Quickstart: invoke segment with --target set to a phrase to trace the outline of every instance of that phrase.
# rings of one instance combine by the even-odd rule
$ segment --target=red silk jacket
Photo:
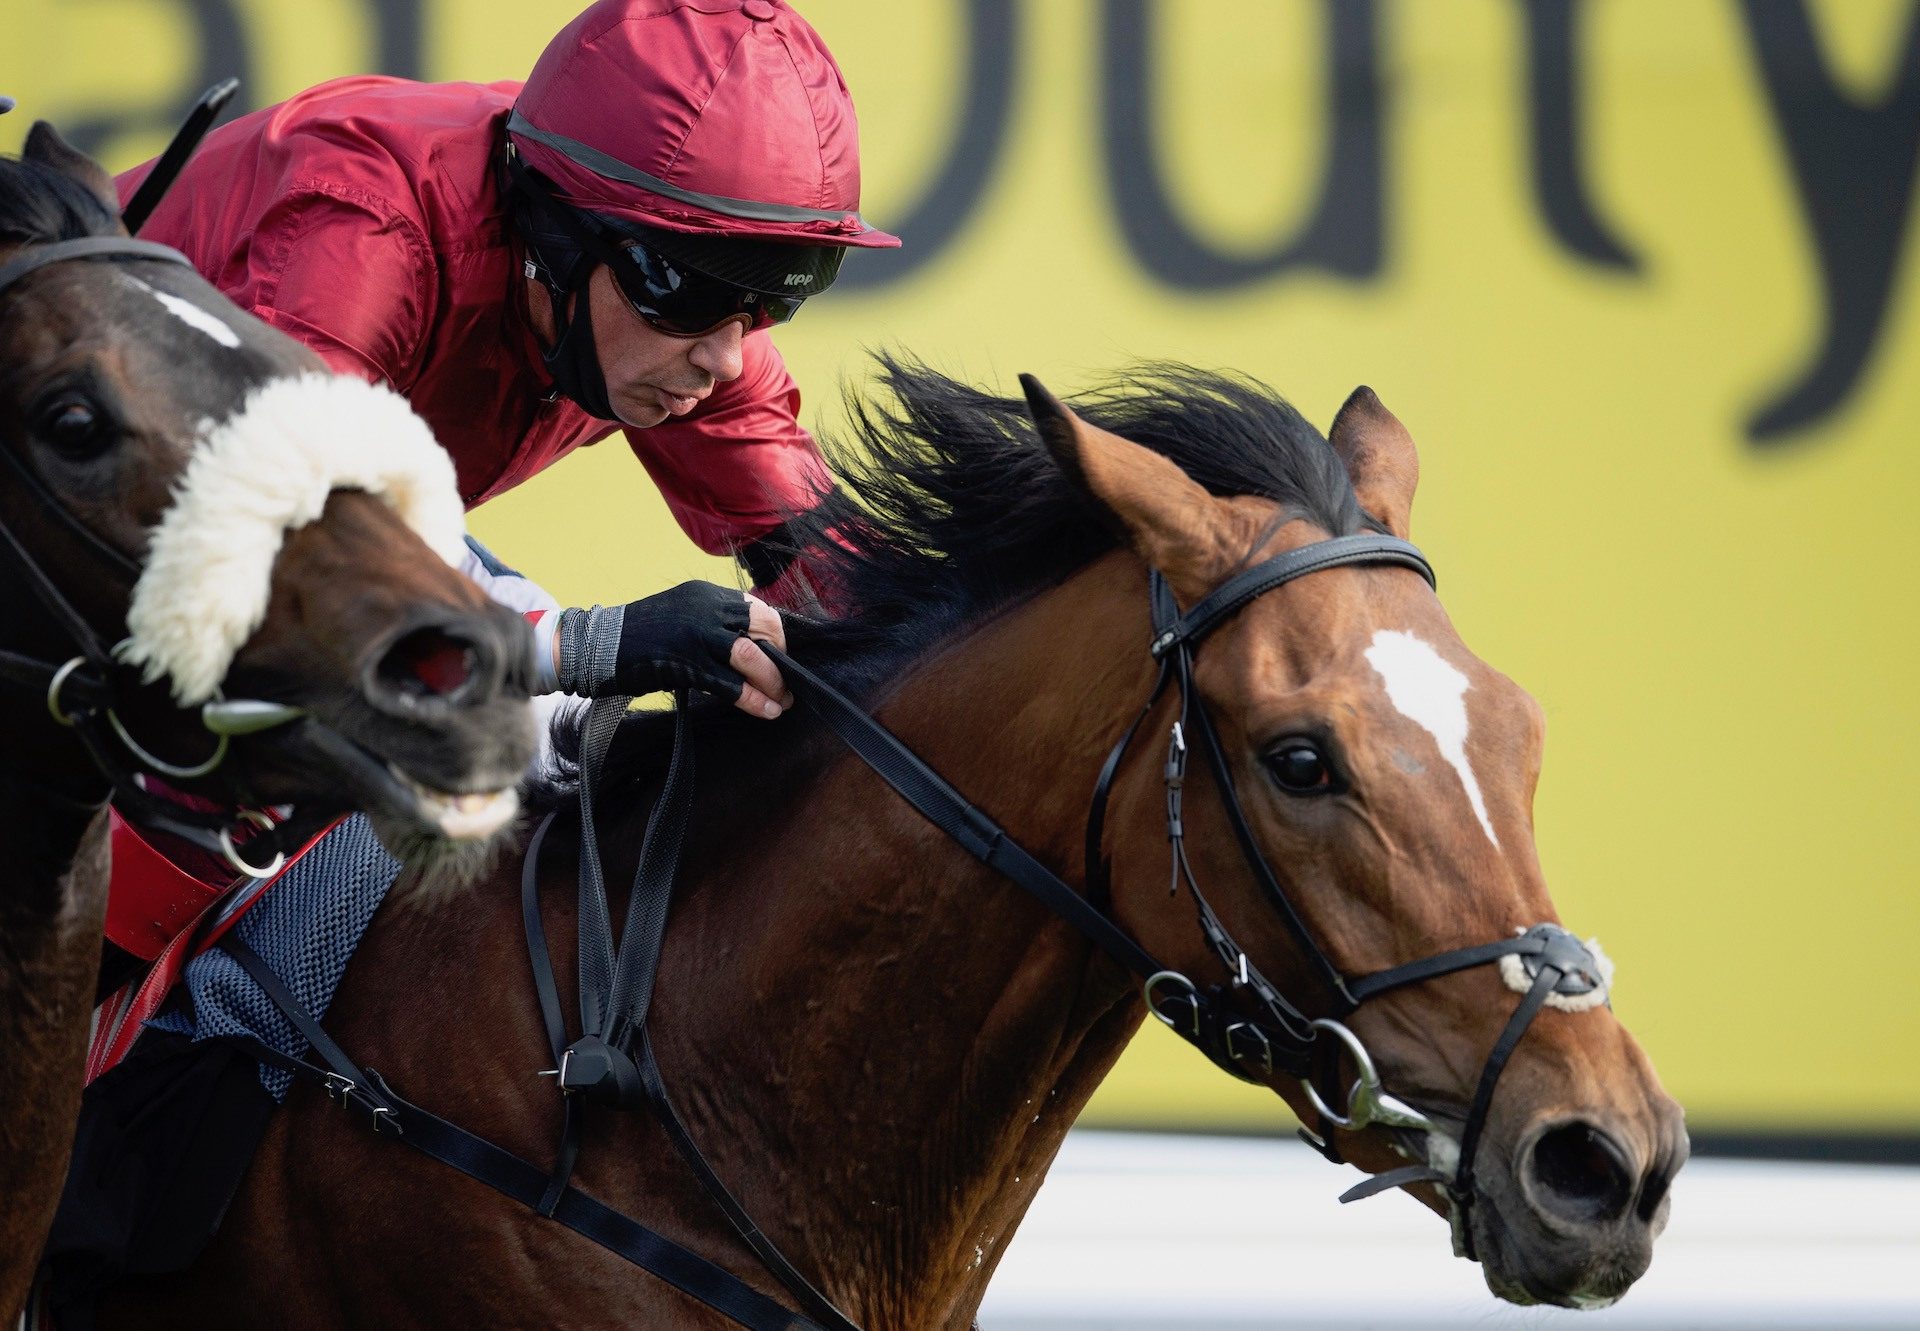
[[[142,231],[142,237],[180,248],[236,304],[316,350],[332,367],[392,386],[408,398],[451,454],[468,508],[512,488],[576,449],[618,429],[563,399],[543,401],[549,385],[525,311],[527,289],[493,169],[494,155],[519,84],[423,84],[383,77],[354,77],[320,86],[214,130]],[[796,420],[800,395],[767,333],[743,340],[743,372],[683,417],[625,434],[683,529],[702,550],[721,555],[762,535],[824,488],[827,475],[812,439]],[[118,178],[123,202],[147,175],[151,162]]]

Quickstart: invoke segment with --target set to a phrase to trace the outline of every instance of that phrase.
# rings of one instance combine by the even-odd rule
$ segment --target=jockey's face
[[[590,277],[595,344],[612,408],[625,424],[638,427],[655,426],[671,416],[683,416],[711,393],[717,384],[737,378],[743,369],[741,343],[749,320],[742,314],[697,337],[681,337],[662,332],[645,323],[620,293],[607,266],[601,264]]]

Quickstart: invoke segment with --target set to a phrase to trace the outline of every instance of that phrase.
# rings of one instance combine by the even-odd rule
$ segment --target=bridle
[[[1601,967],[1584,943],[1558,925],[1541,923],[1511,938],[1444,952],[1362,976],[1350,977],[1328,956],[1259,849],[1212,721],[1193,681],[1195,654],[1206,636],[1255,599],[1302,576],[1342,566],[1399,566],[1438,586],[1431,566],[1415,545],[1388,535],[1362,534],[1323,539],[1273,557],[1230,578],[1182,614],[1162,573],[1150,573],[1149,592],[1153,629],[1149,651],[1160,669],[1148,699],[1103,766],[1088,815],[1085,859],[1088,899],[1104,903],[1109,885],[1101,838],[1111,786],[1136,733],[1172,684],[1179,700],[1163,773],[1174,889],[1184,884],[1195,903],[1201,933],[1230,979],[1203,989],[1185,974],[1164,968],[1144,977],[1143,993],[1152,1015],[1234,1077],[1262,1084],[1280,1072],[1300,1079],[1319,1122],[1300,1131],[1302,1138],[1335,1163],[1343,1162],[1326,1128],[1354,1131],[1376,1125],[1438,1135],[1440,1127],[1426,1114],[1385,1091],[1371,1057],[1359,1037],[1342,1021],[1368,1000],[1415,983],[1517,956],[1532,983],[1487,1056],[1462,1128],[1457,1166],[1451,1175],[1427,1163],[1376,1174],[1341,1196],[1347,1202],[1420,1181],[1442,1184],[1454,1206],[1456,1233],[1472,1256],[1473,1166],[1497,1084],[1509,1057],[1551,994],[1586,995],[1605,988]],[[1202,749],[1245,863],[1268,906],[1279,916],[1335,1007],[1331,1015],[1310,1017],[1268,981],[1228,932],[1202,891],[1186,854],[1182,804],[1191,741]],[[1339,1109],[1329,1103],[1315,1077],[1316,1067],[1337,1066],[1341,1053],[1352,1059],[1356,1078]],[[1258,1015],[1245,1016],[1236,998],[1250,1002]]]
[[[114,806],[133,821],[168,832],[216,855],[246,877],[270,878],[285,865],[287,852],[304,844],[332,815],[275,820],[255,809],[213,814],[154,796],[141,782],[145,775],[176,781],[208,776],[225,760],[232,739],[301,720],[303,709],[272,701],[224,698],[218,691],[200,709],[201,724],[216,739],[212,753],[200,761],[176,764],[151,753],[127,728],[116,705],[125,675],[109,649],[4,521],[0,521],[0,552],[12,562],[80,654],[56,663],[0,648],[0,680],[44,693],[52,719],[74,729],[97,769],[111,782]],[[204,91],[121,215],[129,236],[93,236],[30,246],[0,267],[0,297],[27,275],[56,263],[95,259],[111,261],[150,260],[194,268],[190,259],[175,248],[132,238],[175,182],[200,141],[238,89],[238,79],[225,79]],[[139,579],[141,567],[85,524],[9,449],[0,447],[0,456],[44,512],[51,513],[115,579],[130,586]],[[234,834],[243,828],[252,833],[245,845],[270,852],[264,865],[250,861],[238,851]],[[13,109],[13,99],[0,97],[0,115]]]
[[[1557,925],[1541,923],[1513,937],[1444,952],[1362,976],[1347,976],[1327,954],[1261,852],[1245,814],[1219,738],[1193,680],[1195,653],[1208,635],[1254,600],[1300,577],[1344,566],[1379,566],[1407,568],[1437,586],[1431,566],[1416,546],[1393,536],[1369,533],[1324,539],[1271,557],[1229,578],[1183,613],[1162,573],[1150,571],[1151,654],[1159,669],[1147,700],[1103,764],[1088,811],[1083,895],[1041,865],[867,716],[795,661],[771,652],[789,684],[901,795],[971,852],[1033,894],[1136,976],[1151,1014],[1232,1076],[1263,1085],[1279,1073],[1300,1079],[1319,1121],[1300,1136],[1329,1159],[1344,1164],[1327,1128],[1355,1131],[1374,1125],[1444,1136],[1433,1119],[1386,1091],[1364,1042],[1342,1021],[1370,998],[1420,982],[1516,956],[1530,981],[1524,996],[1487,1056],[1462,1128],[1457,1165],[1451,1175],[1426,1162],[1374,1175],[1342,1195],[1347,1202],[1420,1181],[1442,1184],[1452,1204],[1456,1238],[1472,1256],[1473,1165],[1499,1078],[1514,1049],[1551,995],[1591,995],[1605,988],[1602,969],[1585,944]],[[1203,985],[1152,957],[1107,915],[1108,871],[1101,842],[1112,785],[1139,730],[1171,686],[1180,699],[1163,770],[1173,886],[1186,885],[1194,901],[1202,934],[1229,977],[1224,984]],[[1330,1015],[1310,1016],[1267,979],[1230,935],[1195,880],[1186,852],[1183,800],[1191,746],[1203,752],[1245,863],[1268,906],[1280,917],[1333,1003]],[[1314,1072],[1337,1064],[1342,1053],[1352,1060],[1356,1078],[1338,1108],[1322,1093]]]
[[[204,759],[176,764],[151,752],[131,732],[120,715],[128,675],[104,641],[30,552],[10,524],[0,519],[0,554],[12,563],[78,654],[56,662],[0,648],[0,680],[42,693],[54,721],[72,728],[101,774],[112,784],[114,805],[130,820],[180,837],[216,855],[239,872],[254,878],[270,877],[284,865],[286,852],[303,844],[331,814],[275,821],[259,811],[205,811],[153,794],[142,781],[146,776],[179,782],[215,772],[227,756],[232,738],[295,722],[305,715],[298,707],[257,699],[228,699],[218,694],[200,707],[199,721],[214,738],[213,752]],[[193,267],[188,257],[170,247],[119,236],[93,236],[30,247],[0,267],[0,300],[19,280],[51,264],[80,261],[156,261]],[[82,521],[10,448],[0,447],[0,457],[32,499],[79,540],[89,558],[130,591],[141,567]],[[265,849],[264,864],[240,854],[235,835],[243,828],[252,834],[244,842],[256,855]]]

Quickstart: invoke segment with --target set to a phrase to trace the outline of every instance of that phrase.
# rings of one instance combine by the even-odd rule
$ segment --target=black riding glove
[[[746,633],[749,623],[749,604],[741,591],[699,581],[690,581],[661,593],[620,606],[564,610],[557,629],[559,648],[558,680],[561,690],[580,696],[637,695],[663,690],[697,689],[731,700],[739,698],[746,682],[730,663],[734,643]]]

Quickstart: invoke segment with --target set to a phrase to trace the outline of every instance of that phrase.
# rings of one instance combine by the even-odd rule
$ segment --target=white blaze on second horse
[[[227,348],[234,349],[241,345],[241,338],[229,325],[208,311],[180,297],[158,290],[130,274],[122,274],[126,281],[151,295],[172,315]]]
[[[152,534],[145,568],[136,585],[127,619],[130,638],[118,649],[123,660],[141,667],[148,683],[167,677],[177,702],[188,707],[211,698],[240,648],[265,620],[272,568],[286,532],[316,521],[334,489],[358,489],[385,500],[436,554],[457,566],[464,555],[464,516],[451,461],[419,416],[396,393],[354,378],[313,373],[270,381],[250,394],[231,418],[205,425],[168,509]]]
[[[1495,847],[1500,846],[1465,748],[1470,725],[1464,697],[1471,684],[1465,674],[1442,658],[1432,646],[1409,632],[1379,629],[1364,655],[1384,682],[1392,706],[1431,734],[1442,756],[1457,772],[1478,820]]]

